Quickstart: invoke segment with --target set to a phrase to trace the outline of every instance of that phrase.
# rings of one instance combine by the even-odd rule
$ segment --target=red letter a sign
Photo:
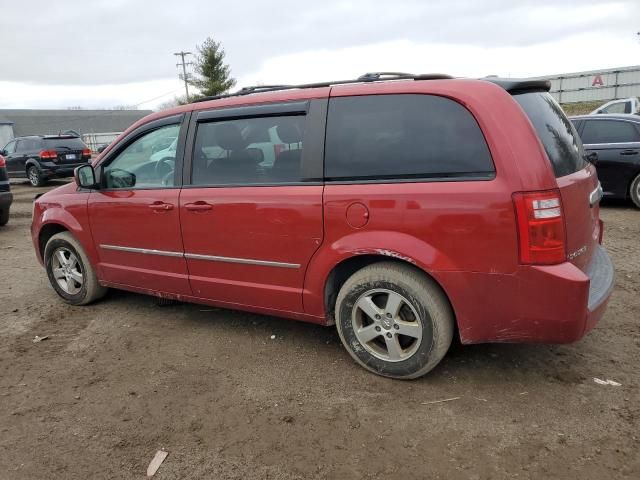
[[[592,82],[592,87],[599,86],[603,86],[604,84],[601,75],[599,75],[599,74],[595,76]]]

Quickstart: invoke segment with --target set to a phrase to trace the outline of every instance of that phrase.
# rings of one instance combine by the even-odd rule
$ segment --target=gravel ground
[[[411,478],[456,479],[544,478],[565,479],[640,478],[640,405],[638,396],[640,348],[640,212],[625,204],[604,204],[605,241],[617,267],[617,285],[607,313],[597,328],[578,344],[563,346],[498,345],[454,346],[439,367],[426,377],[409,383],[379,378],[358,367],[341,346],[335,330],[281,319],[186,304],[159,307],[151,297],[115,291],[91,307],[69,307],[57,299],[36,259],[28,234],[32,199],[39,190],[22,183],[13,185],[15,200],[10,223],[0,231],[0,431],[0,479],[143,478],[154,453],[163,447],[170,453],[154,478],[277,479],[402,479]],[[616,380],[621,386],[597,385],[593,377]],[[32,341],[36,335],[50,337],[38,344]]]

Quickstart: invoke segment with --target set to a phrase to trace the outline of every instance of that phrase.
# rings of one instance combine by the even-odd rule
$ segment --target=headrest
[[[244,149],[248,145],[243,137],[238,127],[232,123],[221,123],[215,127],[215,138],[218,145],[225,150],[229,150],[231,151]]]
[[[282,119],[282,123],[279,123],[276,129],[280,140],[287,144],[298,143],[302,141],[302,134],[301,123],[298,119],[292,120],[286,120]]]

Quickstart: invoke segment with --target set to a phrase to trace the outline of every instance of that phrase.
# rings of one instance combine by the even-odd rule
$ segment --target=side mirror
[[[0,149],[0,155],[5,156],[7,155],[7,153],[5,149]]]
[[[96,183],[96,177],[95,172],[92,165],[83,165],[76,168],[74,172],[74,176],[76,184],[81,188],[91,189],[97,187]]]
[[[596,165],[598,161],[598,156],[597,152],[592,152],[586,155],[586,160],[591,163],[591,164]]]

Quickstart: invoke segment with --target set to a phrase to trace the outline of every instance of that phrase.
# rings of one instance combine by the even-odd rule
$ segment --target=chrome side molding
[[[252,259],[229,257],[188,253],[168,251],[140,248],[101,244],[100,248],[107,250],[112,250],[133,253],[172,257],[182,257],[186,259],[197,260],[222,262],[272,267],[295,269],[300,268],[300,264],[272,261]]]
[[[106,250],[111,250],[127,252],[132,253],[139,253],[143,254],[163,256],[172,257],[183,257],[183,252],[178,252],[166,251],[150,249],[129,247],[111,245],[101,244],[100,247]]]

